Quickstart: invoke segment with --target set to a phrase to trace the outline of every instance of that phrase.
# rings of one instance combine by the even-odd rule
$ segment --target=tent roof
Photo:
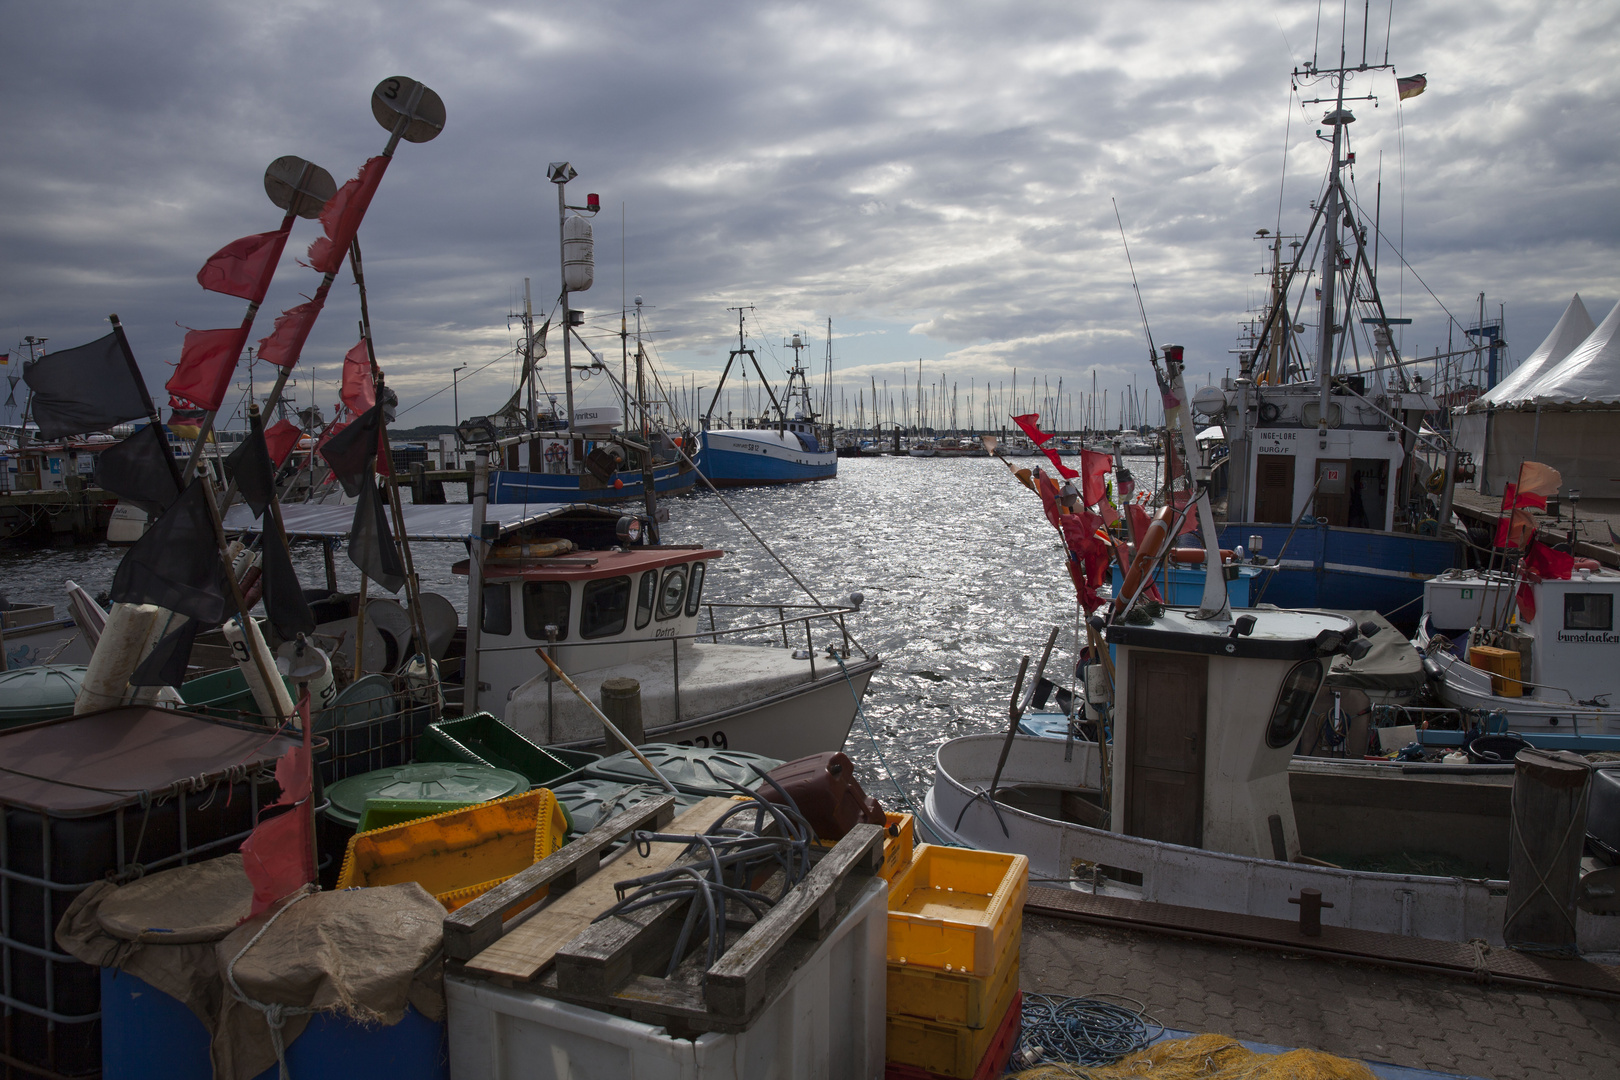
[[[1565,405],[1620,404],[1620,304],[1617,304],[1599,326],[1562,360],[1524,388],[1521,393],[1525,403]]]
[[[1481,411],[1489,407],[1511,406],[1525,403],[1524,389],[1556,366],[1590,336],[1595,325],[1577,292],[1572,299],[1548,336],[1513,372],[1471,404],[1470,411]]]

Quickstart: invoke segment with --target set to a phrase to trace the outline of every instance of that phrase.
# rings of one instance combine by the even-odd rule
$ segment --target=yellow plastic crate
[[[914,1066],[938,1075],[957,1078],[974,1077],[1018,991],[1018,969],[1015,963],[996,985],[991,1009],[983,1026],[975,1028],[891,1014],[886,1016],[886,1058],[888,1062]]]
[[[995,1012],[996,997],[1009,970],[1015,975],[1019,967],[1021,916],[1015,923],[993,971],[986,975],[959,974],[921,965],[892,963],[887,964],[887,1014],[975,1029],[994,1025],[1001,1016]]]
[[[534,790],[377,830],[355,834],[350,840],[336,888],[389,885],[415,880],[451,912],[553,852],[566,841],[567,821],[555,797],[549,789]]]
[[[1027,856],[922,844],[916,847],[911,863],[890,885],[887,955],[889,962],[927,966],[961,974],[992,975],[1009,941],[1017,936],[1028,885]]]
[[[1491,673],[1492,693],[1498,696],[1513,697],[1523,697],[1523,685],[1521,681],[1521,654],[1516,651],[1475,644],[1468,649],[1468,661],[1471,666]]]
[[[887,826],[884,847],[884,856],[879,875],[883,880],[892,883],[896,875],[911,863],[914,851],[914,818],[913,814],[886,812]]]

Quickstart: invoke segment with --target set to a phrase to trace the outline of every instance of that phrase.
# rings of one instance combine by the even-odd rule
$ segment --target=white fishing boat
[[[1296,758],[1295,750],[1336,657],[1365,658],[1373,646],[1355,620],[1335,612],[1260,608],[1234,614],[1228,601],[1207,487],[1200,484],[1194,508],[1206,539],[1204,591],[1198,608],[1139,605],[1139,583],[1154,557],[1138,552],[1111,620],[1093,615],[1088,715],[1101,740],[1017,735],[1019,686],[1008,736],[978,735],[949,740],[939,747],[923,814],[926,829],[945,842],[1029,855],[1032,874],[1083,892],[1292,921],[1316,889],[1326,925],[1451,941],[1503,942],[1510,882],[1510,838],[1523,827],[1514,817],[1515,779],[1509,770],[1411,774],[1401,768]],[[1571,884],[1578,891],[1589,878],[1599,883],[1570,916],[1581,952],[1620,949],[1620,920],[1600,898],[1612,868],[1581,878],[1577,844]],[[1185,461],[1197,460],[1179,347],[1165,346],[1166,397]]]
[[[1620,590],[1620,574],[1584,559],[1568,580],[1520,580],[1517,575],[1471,570],[1450,572],[1425,583],[1423,612],[1413,644],[1424,652],[1431,671],[1431,684],[1443,703],[1470,718],[1500,717],[1490,725],[1523,734],[1620,735],[1620,705],[1613,701],[1620,688],[1620,633],[1616,633],[1614,617]],[[1518,590],[1524,588],[1533,599],[1533,617],[1519,607]]]

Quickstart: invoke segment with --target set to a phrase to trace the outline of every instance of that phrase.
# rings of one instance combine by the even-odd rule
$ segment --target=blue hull
[[[500,470],[490,472],[489,501],[493,504],[525,504],[612,503],[643,499],[643,479],[640,470],[618,472],[614,479],[622,482],[622,487],[615,487],[613,481],[601,482],[595,476]],[[683,472],[678,464],[665,464],[654,468],[654,490],[659,495],[674,495],[690,490],[696,481],[696,473],[689,469]]]
[[[1221,527],[1220,543],[1223,548],[1249,547],[1251,535],[1263,536],[1260,553],[1279,568],[1260,578],[1255,587],[1253,601],[1285,607],[1376,610],[1399,626],[1416,624],[1425,581],[1459,564],[1460,551],[1456,541],[1434,537],[1315,525],[1298,527],[1275,524],[1232,523]]]
[[[837,454],[832,451],[819,452],[789,451],[767,444],[761,445],[753,452],[717,448],[714,442],[705,436],[697,463],[699,468],[716,487],[785,484],[835,478],[837,474]]]

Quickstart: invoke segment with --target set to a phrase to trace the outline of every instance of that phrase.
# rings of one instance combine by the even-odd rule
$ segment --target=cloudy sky
[[[1304,2],[734,2],[459,3],[394,0],[0,4],[0,351],[33,334],[63,348],[101,336],[108,312],[119,313],[155,390],[177,358],[184,329],[235,325],[243,303],[198,288],[195,271],[218,246],[280,222],[260,180],[271,159],[297,153],[345,180],[387,140],[369,113],[371,87],[390,74],[416,77],[442,95],[449,120],[437,141],[401,147],[361,229],[378,355],[413,424],[450,421],[450,370],[464,364],[461,415],[495,408],[512,388],[514,324],[526,276],[543,312],[558,292],[556,197],[545,164],[568,159],[578,171],[569,202],[599,192],[596,288],[577,297],[592,347],[616,359],[623,298],[643,295],[649,342],[672,384],[712,387],[735,337],[734,305],[752,305],[750,343],[777,374],[792,331],[805,331],[819,372],[827,318],[834,320],[835,406],[866,386],[946,379],[967,396],[1034,376],[1070,391],[1148,382],[1144,343],[1111,200],[1118,201],[1155,339],[1187,344],[1190,372],[1220,375],[1263,286],[1257,228],[1303,232],[1326,165],[1315,98],[1331,88],[1288,78],[1303,61],[1335,62],[1345,19],[1352,65],[1362,58],[1362,12]],[[1616,117],[1620,112],[1620,6],[1610,2],[1381,1],[1366,20],[1367,59],[1430,79],[1426,94],[1398,105],[1389,70],[1357,74],[1354,135],[1356,198],[1382,218],[1385,296],[1415,321],[1401,341],[1406,354],[1433,352],[1475,316],[1478,293],[1505,308],[1511,352],[1526,356],[1577,290],[1599,320],[1620,295]],[[330,403],[342,354],[357,338],[358,299],[345,271],[298,366],[298,400]],[[300,221],[253,335],[319,282],[297,261],[318,227]],[[561,388],[555,348],[546,384]],[[1413,270],[1396,273],[1398,243]]]

